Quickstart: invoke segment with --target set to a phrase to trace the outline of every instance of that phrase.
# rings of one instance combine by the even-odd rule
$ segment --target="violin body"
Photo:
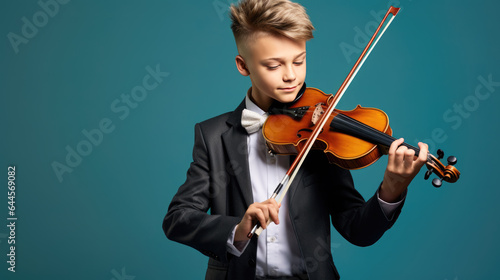
[[[392,131],[389,125],[389,118],[382,110],[374,108],[366,108],[359,105],[354,109],[350,111],[337,110],[336,108],[327,122],[331,124],[329,128],[325,127],[318,137],[313,145],[313,149],[320,149],[324,151],[330,163],[334,163],[346,169],[357,169],[365,167],[377,161],[382,155],[387,153],[387,147],[374,144],[360,138],[345,133],[335,128],[335,123],[333,120],[340,114],[354,119],[390,136],[392,135]],[[288,109],[309,107],[299,119],[293,115],[281,114],[271,114],[263,127],[263,134],[271,151],[277,154],[297,154],[303,147],[313,130],[317,120],[324,110],[329,105],[332,95],[326,94],[320,90],[315,88],[307,88],[302,97]]]

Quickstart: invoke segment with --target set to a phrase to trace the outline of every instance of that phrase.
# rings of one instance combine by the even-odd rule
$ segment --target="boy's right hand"
[[[241,221],[237,226],[235,233],[234,240],[235,242],[240,241],[244,241],[248,240],[247,235],[258,221],[265,230],[268,220],[271,219],[275,224],[279,224],[279,219],[278,215],[281,204],[282,203],[278,204],[274,198],[272,198],[265,201],[258,203],[254,203],[250,205]]]

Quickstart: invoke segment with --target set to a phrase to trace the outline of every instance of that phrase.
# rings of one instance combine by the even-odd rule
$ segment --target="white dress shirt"
[[[300,253],[300,249],[290,220],[288,208],[288,199],[285,197],[282,202],[279,212],[280,225],[272,223],[261,234],[258,239],[256,270],[256,276],[288,276],[306,273],[306,267]],[[285,175],[290,165],[290,156],[275,156],[268,153],[266,144],[261,131],[248,135],[248,157],[253,197],[253,202],[261,202],[269,199],[276,187]],[[245,249],[249,242],[243,242],[243,244],[233,244],[236,226],[231,236],[229,236],[227,244],[228,252],[239,257]],[[393,212],[402,201],[395,203],[387,203],[378,198],[386,217],[391,217]],[[246,100],[246,108],[262,115],[266,113],[252,102],[247,93]]]

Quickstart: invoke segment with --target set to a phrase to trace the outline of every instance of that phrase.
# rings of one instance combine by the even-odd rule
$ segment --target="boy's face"
[[[273,100],[277,100],[283,103],[287,103],[294,100],[301,88],[304,82],[306,74],[306,40],[295,41],[285,37],[277,36],[266,33],[260,33],[252,39],[248,39],[246,45],[240,49],[241,56],[236,56],[236,61],[241,74],[250,76],[252,87],[251,96],[254,102],[262,109],[267,111]]]

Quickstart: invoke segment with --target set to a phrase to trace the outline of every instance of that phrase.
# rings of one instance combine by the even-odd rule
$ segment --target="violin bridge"
[[[323,103],[319,103],[315,105],[315,109],[312,115],[311,121],[313,126],[319,121],[324,112],[323,106],[321,106],[325,104]]]

